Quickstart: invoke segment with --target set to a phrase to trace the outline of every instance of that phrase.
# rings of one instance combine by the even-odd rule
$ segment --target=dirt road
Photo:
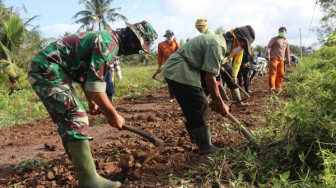
[[[169,183],[170,177],[184,177],[184,173],[191,169],[199,169],[199,163],[208,163],[208,158],[197,154],[197,146],[191,143],[184,126],[184,118],[177,102],[169,102],[167,88],[153,90],[141,96],[125,98],[114,102],[114,106],[126,118],[127,124],[150,132],[166,142],[167,146],[154,158],[141,168],[120,169],[120,160],[128,161],[128,163],[134,163],[148,153],[151,148],[156,147],[141,137],[127,131],[120,131],[109,126],[102,115],[96,116],[90,116],[90,135],[95,138],[91,143],[91,149],[96,162],[98,173],[104,177],[123,182],[123,187],[135,187],[174,186],[174,183],[184,183],[180,182]],[[72,165],[65,153],[59,136],[50,118],[36,120],[23,125],[0,129],[0,187],[7,187],[17,184],[23,187],[76,187],[77,181]],[[256,129],[265,126],[258,121],[258,116],[262,113],[269,100],[267,77],[261,77],[256,80],[252,87],[251,99],[249,101],[250,107],[238,109],[230,101],[231,113],[238,119],[245,122],[245,127],[250,130]],[[231,122],[212,111],[208,122],[218,135],[213,140],[213,144],[219,147],[232,146],[240,146],[233,139],[237,138],[244,139],[242,135],[236,131],[228,132],[220,125]],[[34,157],[39,153],[45,154],[39,160],[48,162],[48,164],[30,168],[26,171],[14,170],[14,166],[24,161],[34,161]],[[194,186],[203,184],[195,178]]]

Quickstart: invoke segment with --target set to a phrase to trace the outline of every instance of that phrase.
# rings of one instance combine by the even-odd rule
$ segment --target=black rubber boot
[[[208,127],[204,126],[206,127],[201,127],[193,129],[192,128],[192,133],[199,148],[199,154],[203,155],[205,154],[216,153],[220,148],[213,146],[211,142],[210,130],[209,127]]]
[[[192,129],[189,125],[188,127],[186,123],[185,126],[190,137],[191,143],[196,143],[195,139],[192,132]],[[211,138],[216,137],[217,137],[217,133],[213,132],[211,132],[210,135]]]
[[[195,139],[192,133],[192,130],[190,126],[188,126],[185,124],[186,129],[190,137],[191,143],[195,143]]]

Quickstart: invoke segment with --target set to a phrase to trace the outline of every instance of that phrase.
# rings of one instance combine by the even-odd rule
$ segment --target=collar
[[[225,52],[225,57],[229,56],[231,51],[232,51],[233,41],[229,40],[231,41],[226,41],[227,47],[226,54]]]
[[[121,38],[120,39],[120,35],[116,32],[112,30],[108,30],[108,32],[111,36],[114,41],[114,43],[115,41],[118,46],[119,46],[119,42]]]

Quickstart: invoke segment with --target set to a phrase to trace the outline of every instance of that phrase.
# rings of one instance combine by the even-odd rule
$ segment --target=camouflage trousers
[[[55,63],[45,62],[41,61],[41,62],[34,60],[28,68],[28,80],[34,90],[43,103],[56,126],[57,130],[63,141],[69,141],[91,139],[88,135],[88,117],[83,106],[76,95],[72,80],[62,67]]]

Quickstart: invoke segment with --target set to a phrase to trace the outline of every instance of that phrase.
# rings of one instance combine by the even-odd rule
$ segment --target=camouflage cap
[[[132,24],[131,24],[126,21],[125,22],[128,27],[130,27],[139,40],[141,44],[142,48],[144,52],[148,53],[151,45],[157,38],[158,36],[155,30],[150,23],[144,20],[144,21],[138,23]]]

